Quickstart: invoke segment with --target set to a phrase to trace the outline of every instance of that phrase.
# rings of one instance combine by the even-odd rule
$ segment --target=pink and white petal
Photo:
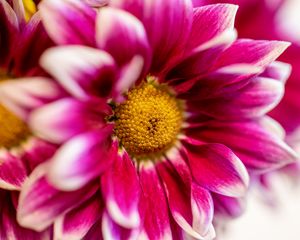
[[[238,6],[230,4],[215,4],[194,8],[193,19],[193,23],[190,37],[188,43],[187,49],[191,50],[207,42],[226,31],[234,29],[234,23],[235,17],[238,7]]]
[[[240,217],[238,216],[242,215],[245,210],[245,199],[241,198],[234,198],[225,196],[218,194],[213,194],[213,198],[215,209],[215,215],[220,216],[220,215],[223,216],[233,218]]]
[[[47,142],[39,138],[35,137],[31,137],[23,146],[22,144],[23,150],[25,152],[23,152],[21,157],[23,162],[27,164],[25,165],[29,168],[30,172],[36,167],[40,164],[46,161],[52,157],[56,151],[58,147],[58,146],[49,142]]]
[[[138,205],[140,197],[140,187],[136,167],[133,162],[130,158],[126,151],[122,153],[119,153],[117,157],[109,170],[106,171],[101,177],[101,190],[106,203],[106,207],[109,214],[112,219],[119,225],[126,228],[134,228],[139,226],[140,222],[140,218],[138,209]]]
[[[90,229],[88,233],[81,239],[85,240],[90,240],[92,239],[103,240],[102,227],[102,218],[96,222]]]
[[[97,17],[96,36],[97,44],[99,48],[104,50],[110,53],[115,59],[119,66],[122,66],[128,63],[134,56],[139,55],[143,57],[144,65],[144,73],[148,70],[150,64],[151,58],[151,53],[146,31],[145,30],[143,25],[136,17],[129,13],[125,11],[119,9],[109,8],[102,8],[99,12]]]
[[[20,190],[23,184],[27,177],[27,170],[24,164],[20,158],[7,151],[3,149],[0,149],[0,187],[4,189],[11,190]]]
[[[43,52],[48,48],[53,46],[54,44],[47,33],[41,21],[41,17],[39,12],[31,17],[29,22],[25,25],[18,37],[16,45],[13,50],[14,62],[14,74],[17,76],[44,76],[46,75],[43,70],[39,64],[39,59]]]
[[[54,226],[54,234],[55,238],[62,240],[73,240],[82,239],[89,231],[92,226],[101,218],[104,206],[101,202],[101,198],[99,195],[95,194],[93,197],[84,202],[80,205],[64,215],[60,217],[55,221]]]
[[[187,130],[186,134],[191,137],[208,142],[217,142],[225,145],[234,151],[247,167],[250,171],[260,172],[269,171],[273,169],[278,168],[290,163],[295,162],[298,156],[282,139],[275,134],[270,133],[269,128],[265,129],[268,119],[263,118],[255,121],[231,122],[224,122],[214,121],[208,122],[205,126]]]
[[[164,78],[166,79],[171,86],[173,86],[177,93],[185,92],[189,90],[198,80],[203,78],[203,75],[208,74],[214,64],[217,60],[221,53],[235,40],[236,36],[235,31],[226,31],[212,39],[208,42],[198,48],[194,49],[194,51],[190,53],[183,58],[174,66],[172,66],[170,70]]]
[[[55,41],[58,45],[65,44],[79,44],[91,46],[95,46],[95,27],[96,11],[82,1],[74,0],[43,0],[39,5],[39,9],[42,17],[42,21],[48,33],[54,42]]]
[[[160,0],[147,1],[139,0],[111,0],[109,6],[121,8],[135,15],[143,24],[146,30],[149,40],[149,41],[154,53],[153,59],[155,59],[152,66],[152,71],[158,72],[166,65],[171,58],[170,57],[178,47],[184,47],[189,35],[192,23],[192,5],[190,0],[168,0],[170,1]]]
[[[278,61],[275,61],[266,67],[265,71],[259,76],[269,78],[276,80],[277,80],[285,84],[290,75],[292,70],[292,66],[290,64]]]
[[[163,187],[156,172],[155,167],[150,163],[146,166],[141,166],[139,173],[142,192],[140,201],[139,206],[140,216],[142,217],[143,227],[139,235],[138,239],[145,239],[158,240],[162,239],[171,240],[172,236],[170,225],[169,215],[169,211],[164,192]],[[159,208],[153,207],[157,205],[159,202]]]
[[[50,165],[47,174],[50,183],[54,185],[56,188],[67,191],[73,191],[82,188],[97,177],[107,169],[116,158],[117,152],[117,143],[111,140],[112,126],[108,126],[103,129],[96,131],[87,132],[76,136],[67,142],[58,149],[56,153],[50,161]]]
[[[282,98],[284,93],[284,86],[282,82],[273,79],[261,77],[256,77],[244,87],[239,89],[232,88],[232,91],[224,92],[218,96],[213,97],[199,101],[192,102],[188,102],[188,109],[192,112],[198,112],[206,114],[217,119],[223,120],[246,119],[255,118],[263,116],[276,106]]]
[[[113,58],[106,52],[93,48],[82,46],[63,46],[59,47],[55,47],[45,51],[41,58],[40,63],[45,70],[58,80],[61,85],[72,95],[80,99],[88,99],[90,95],[102,97],[108,97],[111,93],[112,88],[116,79],[116,67]]]
[[[106,102],[99,101],[89,102],[85,102],[79,101],[73,98],[63,98],[59,100],[41,107],[32,112],[29,118],[29,124],[32,130],[39,136],[44,139],[53,143],[62,143],[79,134],[96,129],[102,128],[106,125],[105,116],[109,115],[110,111],[109,107]]]
[[[237,156],[228,148],[221,144],[212,143],[210,144],[191,144],[184,141],[188,159],[194,179],[197,183],[211,191],[228,196],[237,197],[245,194],[249,183],[249,177],[246,168]]]
[[[239,39],[233,43],[230,47],[225,50],[218,60],[218,61],[214,67],[216,69],[229,65],[242,63],[251,64],[260,67],[265,67],[271,63],[275,60],[285,51],[287,47],[289,47],[290,43],[279,41],[269,41],[259,40],[243,39]],[[239,54],[242,52],[244,54]]]
[[[50,240],[51,236],[51,232],[50,229],[46,229],[45,231],[41,232],[36,232],[29,229],[24,228],[19,225],[16,219],[16,210],[14,205],[12,202],[12,196],[9,191],[0,190],[0,197],[1,201],[0,208],[1,212],[0,231],[0,239],[15,240],[21,239],[24,240],[35,240],[48,239]]]
[[[53,101],[65,95],[64,91],[53,81],[47,78],[41,77],[29,77],[27,78],[20,78],[16,81],[12,79],[10,80],[6,80],[0,83],[0,102],[17,115],[23,119],[27,121],[28,116],[32,110],[41,106],[51,101]]]
[[[202,207],[200,201],[195,201],[191,187],[191,177],[189,182],[184,182],[180,177],[174,168],[167,162],[157,165],[158,172],[164,184],[165,189],[171,213],[174,219],[180,227],[184,229],[187,233],[194,237],[198,239],[204,239],[203,237],[206,233],[208,227],[212,220],[212,214],[207,214],[207,212],[202,212],[203,209],[207,207],[205,203]],[[202,203],[204,203],[206,198],[202,194]],[[212,213],[213,208],[211,203],[211,208],[207,211]],[[210,198],[209,192],[203,189],[203,191],[206,191]]]
[[[104,212],[102,219],[102,229],[103,239],[106,240],[112,240],[110,239],[116,240],[135,239],[137,239],[138,230],[136,229],[132,229],[124,228],[116,223],[111,218],[108,213]]]
[[[97,185],[90,185],[77,191],[69,192],[63,192],[53,187],[47,180],[46,176],[49,166],[48,162],[38,166],[32,173],[23,186],[21,191],[17,213],[17,218],[20,225],[24,227],[32,229],[36,231],[42,231],[52,224],[53,224],[56,219],[88,199],[92,197],[95,193],[98,187]]]
[[[0,48],[0,65],[2,66],[8,64],[9,56],[14,47],[14,41],[16,40],[16,36],[19,31],[19,25],[17,17],[14,11],[11,7],[8,2],[4,0],[0,0],[0,37],[1,41]]]

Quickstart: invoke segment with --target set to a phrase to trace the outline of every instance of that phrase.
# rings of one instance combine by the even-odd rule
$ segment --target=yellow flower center
[[[36,13],[37,9],[36,5],[33,0],[23,0],[23,2],[25,13],[25,17],[26,21],[29,21],[32,16]]]
[[[172,146],[176,140],[181,128],[183,120],[183,113],[181,104],[175,97],[171,95],[167,89],[153,83],[143,83],[139,86],[134,88],[128,93],[127,100],[115,108],[115,133],[122,145],[130,155],[138,159],[147,158],[155,158],[162,154]]]
[[[30,134],[30,132],[26,124],[19,118],[9,111],[3,106],[0,103],[0,148],[5,147],[3,148],[9,149],[16,146],[19,146],[21,142],[25,140]]]
[[[31,133],[29,129],[25,123],[19,118],[14,114],[8,110],[2,105],[0,103],[0,149],[4,147],[4,148],[9,149],[13,147],[18,146],[29,136],[31,135]],[[4,71],[3,72],[0,68],[0,82],[6,80],[7,76]]]

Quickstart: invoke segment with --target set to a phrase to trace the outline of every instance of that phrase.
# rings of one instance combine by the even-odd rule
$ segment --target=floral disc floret
[[[130,155],[138,159],[145,158],[152,158],[158,156],[170,148],[176,141],[177,137],[180,132],[183,120],[183,113],[181,103],[165,88],[154,83],[148,82],[150,83],[143,83],[129,91],[127,96],[127,100],[115,108],[115,114],[116,122],[115,133],[122,145]]]
[[[30,135],[30,131],[25,123],[19,118],[9,111],[3,106],[0,103],[0,148],[4,147],[8,149],[17,146]]]

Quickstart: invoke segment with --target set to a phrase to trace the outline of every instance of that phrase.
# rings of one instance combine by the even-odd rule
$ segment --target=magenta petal
[[[79,134],[96,129],[100,129],[106,125],[105,117],[111,112],[106,102],[97,101],[93,102],[82,102],[72,98],[62,98],[62,99],[46,105],[33,111],[29,119],[30,126],[38,135],[47,140],[54,143],[62,143]]]
[[[127,228],[131,228],[138,227],[140,223],[140,218],[138,210],[138,206],[140,191],[140,187],[136,168],[133,162],[125,151],[123,154],[119,153],[117,158],[114,162],[110,169],[103,174],[101,178],[101,189],[106,203],[106,207],[109,214],[112,219],[118,224],[122,226]]]
[[[167,204],[166,199],[162,185],[156,172],[154,166],[142,167],[139,173],[142,192],[139,208],[140,214],[143,219],[143,228],[139,236],[140,239],[149,239],[154,240],[167,239],[171,239],[171,233],[169,215],[169,210]],[[159,202],[159,207],[153,207],[157,205]]]
[[[106,52],[96,49],[83,46],[63,46],[49,49],[43,55],[41,59],[41,64],[44,69],[59,81],[64,88],[71,94],[76,97],[82,99],[86,99],[91,96],[108,97],[111,93],[113,85],[116,79],[116,67],[113,58]]]
[[[14,43],[15,39],[16,36],[19,31],[18,20],[16,15],[14,11],[11,7],[7,2],[8,1],[1,0],[0,3],[0,37],[1,41],[0,48],[0,65],[8,64],[9,56],[14,47]]]
[[[55,221],[54,230],[54,235],[59,239],[81,239],[87,234],[90,229],[101,217],[103,209],[101,202],[101,197],[96,194],[91,198],[69,212],[59,218]]]
[[[98,47],[107,51],[114,57],[119,66],[126,64],[136,55],[140,55],[144,58],[145,72],[148,68],[150,63],[150,49],[146,33],[143,25],[137,18],[125,11],[120,10],[111,8],[101,8],[97,18],[97,43]]]
[[[269,78],[276,80],[277,80],[283,83],[287,83],[286,82],[289,77],[291,73],[292,68],[290,64],[278,61],[275,61],[266,67],[265,71],[259,76]]]
[[[163,0],[155,0],[149,1],[137,0],[111,0],[110,5],[114,7],[118,7],[128,11],[137,17],[144,24],[149,40],[151,47],[153,48],[155,61],[153,63],[152,69],[157,72],[164,67],[170,59],[170,55],[180,46],[184,46],[189,35],[192,22],[192,5],[190,0],[171,0],[167,1]]]
[[[49,226],[60,216],[78,205],[82,202],[90,198],[97,190],[97,186],[88,186],[87,188],[83,188],[77,191],[69,192],[63,192],[52,187],[46,179],[45,174],[48,170],[48,164],[43,164],[36,168],[33,172],[22,188],[21,194],[19,200],[19,204],[17,212],[17,218],[20,225],[37,231],[41,231]]]
[[[194,48],[208,41],[224,32],[229,30],[233,30],[235,16],[238,8],[236,5],[226,4],[215,4],[213,5],[209,5],[197,8],[194,8],[193,19],[193,23],[190,37],[188,43],[188,49],[192,50]]]
[[[213,97],[199,101],[192,102],[188,102],[188,107],[191,112],[198,112],[204,113],[217,119],[226,120],[238,119],[253,118],[259,117],[264,115],[276,106],[281,99],[283,95],[284,91],[284,86],[282,82],[273,79],[262,77],[257,77],[252,79],[250,83],[244,87],[239,89],[232,88],[232,91],[228,91],[218,96]]]
[[[223,53],[219,59],[215,67],[216,69],[221,67],[230,65],[234,64],[245,63],[254,65],[260,67],[265,67],[279,57],[282,53],[290,44],[286,42],[276,41],[262,41],[246,39],[239,39],[228,48]],[[244,54],[239,54],[242,52]]]
[[[108,213],[104,212],[102,220],[102,230],[103,238],[106,240],[111,240],[109,239],[118,240],[133,239],[137,239],[137,234],[139,232],[135,229],[127,229],[122,227],[113,221],[110,217]]]
[[[160,175],[164,184],[166,193],[168,200],[170,210],[173,217],[177,224],[181,227],[188,233],[192,236],[198,239],[201,239],[205,236],[212,221],[212,217],[213,209],[211,196],[207,190],[203,189],[201,195],[200,187],[194,186],[192,189],[191,184],[191,176],[188,182],[183,182],[174,170],[175,170],[172,166],[167,163],[165,163],[157,166]],[[194,196],[196,192],[196,199]]]
[[[54,41],[58,44],[81,44],[85,45],[94,46],[95,44],[95,27],[96,11],[92,8],[87,5],[82,1],[72,0],[67,0],[63,1],[59,0],[43,0],[39,6],[40,11],[43,23],[48,33]]]
[[[215,214],[227,217],[227,216],[233,218],[239,217],[244,212],[245,208],[245,199],[239,198],[234,198],[221,195],[217,194],[213,194],[213,198],[215,209]]]
[[[0,155],[0,187],[5,189],[12,190],[20,190],[21,187],[27,176],[27,171],[24,165],[24,164],[20,158],[13,155],[9,152],[2,152],[1,150]]]
[[[233,196],[235,197],[244,195],[247,189],[249,182],[249,177],[247,171],[245,167],[238,157],[228,148],[221,144],[202,144],[204,145],[185,143],[187,154],[188,160],[190,164],[193,177],[194,177],[197,183],[214,192],[222,194],[226,196]]]
[[[0,239],[7,240],[16,240],[20,239],[25,240],[32,240],[51,239],[51,233],[50,228],[42,232],[36,232],[29,229],[24,228],[19,225],[16,218],[16,210],[14,204],[14,198],[19,196],[17,192],[11,192],[3,190],[0,190],[0,200],[1,198],[0,207],[1,214],[0,229]]]
[[[13,79],[2,82],[0,88],[0,102],[12,111],[17,115],[23,119],[27,120],[29,114],[32,110],[41,106],[49,102],[57,99],[64,96],[64,93],[60,87],[56,83],[49,79],[42,77],[30,77],[26,78],[19,78],[17,82]]]
[[[50,161],[48,176],[50,182],[59,189],[70,191],[78,189],[89,183],[92,180],[97,177],[106,169],[107,169],[116,157],[117,151],[117,143],[112,144],[111,135],[112,128],[109,126],[101,130],[84,133],[73,138],[64,144],[56,153]]]
[[[202,141],[211,142],[216,142],[221,143],[229,147],[235,152],[247,167],[248,169],[256,171],[264,171],[280,167],[287,164],[295,161],[298,157],[293,150],[282,141],[281,137],[271,133],[270,128],[275,124],[266,118],[255,121],[231,122],[220,122],[212,121],[206,124],[204,128],[201,127],[188,130],[187,135]]]
[[[91,239],[103,240],[102,227],[102,219],[99,220],[91,227],[89,231],[82,239],[85,240],[93,240]]]

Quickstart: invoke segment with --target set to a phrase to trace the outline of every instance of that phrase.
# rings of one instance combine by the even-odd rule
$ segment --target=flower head
[[[212,225],[213,209],[212,192],[229,197],[238,197],[244,194],[249,181],[246,167],[252,171],[266,171],[295,160],[295,153],[279,138],[268,131],[275,123],[264,115],[276,105],[282,96],[283,82],[268,73],[272,63],[287,47],[288,43],[273,41],[235,40],[236,34],[233,24],[237,6],[224,4],[209,5],[193,9],[191,0],[111,1],[98,12],[81,2],[73,0],[44,0],[40,5],[41,15],[47,32],[57,44],[64,45],[46,51],[41,58],[41,65],[67,91],[62,98],[32,109],[28,120],[33,132],[60,147],[50,161],[36,168],[24,185],[20,198],[18,220],[24,226],[40,231],[54,223],[55,235],[59,238],[84,238],[86,234],[103,234],[104,239],[128,238],[163,239],[180,238],[187,234],[199,239],[212,239],[215,233]],[[38,101],[41,97],[36,90],[29,95]],[[94,231],[102,225],[102,233]],[[17,102],[14,107],[21,107]]]

